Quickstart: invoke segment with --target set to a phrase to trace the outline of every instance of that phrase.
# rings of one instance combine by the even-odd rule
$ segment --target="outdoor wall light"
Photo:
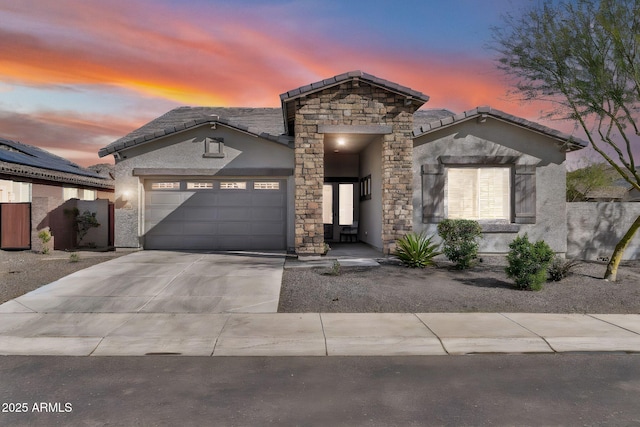
[[[337,144],[340,146],[344,146],[345,144],[346,143],[344,138],[340,138],[337,140]]]
[[[121,198],[123,202],[127,202],[129,199],[131,195],[131,191],[127,190],[123,192]]]

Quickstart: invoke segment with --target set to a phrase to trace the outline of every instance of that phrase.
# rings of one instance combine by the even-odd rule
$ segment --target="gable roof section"
[[[282,111],[284,122],[286,126],[285,132],[291,136],[293,130],[289,118],[289,109],[288,105],[293,101],[299,98],[305,97],[316,92],[330,88],[351,80],[360,80],[370,84],[404,96],[413,103],[417,104],[416,109],[420,108],[423,105],[429,100],[429,96],[409,88],[358,70],[338,75],[288,91],[280,95],[280,99],[282,104]]]
[[[291,90],[280,95],[280,99],[284,103],[342,83],[346,81],[358,79],[393,92],[415,99],[423,104],[429,100],[429,96],[409,88],[358,70],[342,74]]]
[[[157,118],[101,149],[98,154],[101,157],[163,137],[204,125],[220,124],[259,137],[285,144],[290,143],[290,138],[282,136],[284,130],[280,108],[236,108],[214,107],[196,107],[182,106],[174,109]]]
[[[488,106],[481,106],[463,113],[443,118],[421,126],[418,132],[414,131],[414,139],[429,133],[473,119],[485,116],[489,116],[494,118],[547,136],[556,140],[566,147],[566,151],[575,151],[584,148],[588,146],[588,142],[545,126],[492,108]]]
[[[26,177],[51,181],[72,183],[102,188],[113,188],[112,180],[93,171],[83,168],[68,160],[37,147],[6,139],[0,138],[0,174],[14,176]]]

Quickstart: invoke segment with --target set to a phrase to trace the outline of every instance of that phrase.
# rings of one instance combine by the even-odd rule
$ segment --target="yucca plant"
[[[397,248],[395,254],[405,265],[414,268],[424,268],[427,266],[435,264],[433,258],[442,253],[438,251],[440,245],[432,242],[433,236],[427,237],[422,233],[409,233],[396,241]]]

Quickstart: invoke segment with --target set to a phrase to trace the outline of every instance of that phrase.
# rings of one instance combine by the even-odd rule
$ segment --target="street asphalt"
[[[4,406],[0,414],[0,425],[6,426],[330,426],[640,426],[640,355],[591,353],[583,354],[368,357],[160,357],[44,357],[0,356],[0,400]]]

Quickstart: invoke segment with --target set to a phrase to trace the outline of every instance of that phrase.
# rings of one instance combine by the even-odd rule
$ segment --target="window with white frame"
[[[88,189],[84,189],[79,192],[80,198],[81,200],[92,201],[97,199],[97,192],[96,190]]]
[[[180,182],[154,182],[152,183],[151,184],[151,189],[154,190],[179,190],[180,188]]]
[[[221,182],[220,185],[220,189],[226,189],[224,190],[233,189],[238,189],[245,190],[246,188],[246,182],[244,181],[229,181],[225,182]]]
[[[279,190],[280,188],[280,183],[277,181],[255,181],[254,184],[254,189],[257,190]]]
[[[96,200],[97,196],[97,191],[90,189],[82,189],[70,187],[63,187],[63,197],[65,201],[72,199],[76,199],[90,201]]]
[[[192,189],[197,190],[209,189],[213,189],[213,182],[187,182],[187,189],[190,190]]]
[[[447,174],[446,189],[447,217],[451,219],[496,220],[511,220],[511,212],[510,179],[511,173],[510,168],[502,167],[470,167],[468,168],[447,168]]]
[[[16,203],[31,202],[31,183],[18,182],[7,180],[0,180],[0,202],[5,203]]]

